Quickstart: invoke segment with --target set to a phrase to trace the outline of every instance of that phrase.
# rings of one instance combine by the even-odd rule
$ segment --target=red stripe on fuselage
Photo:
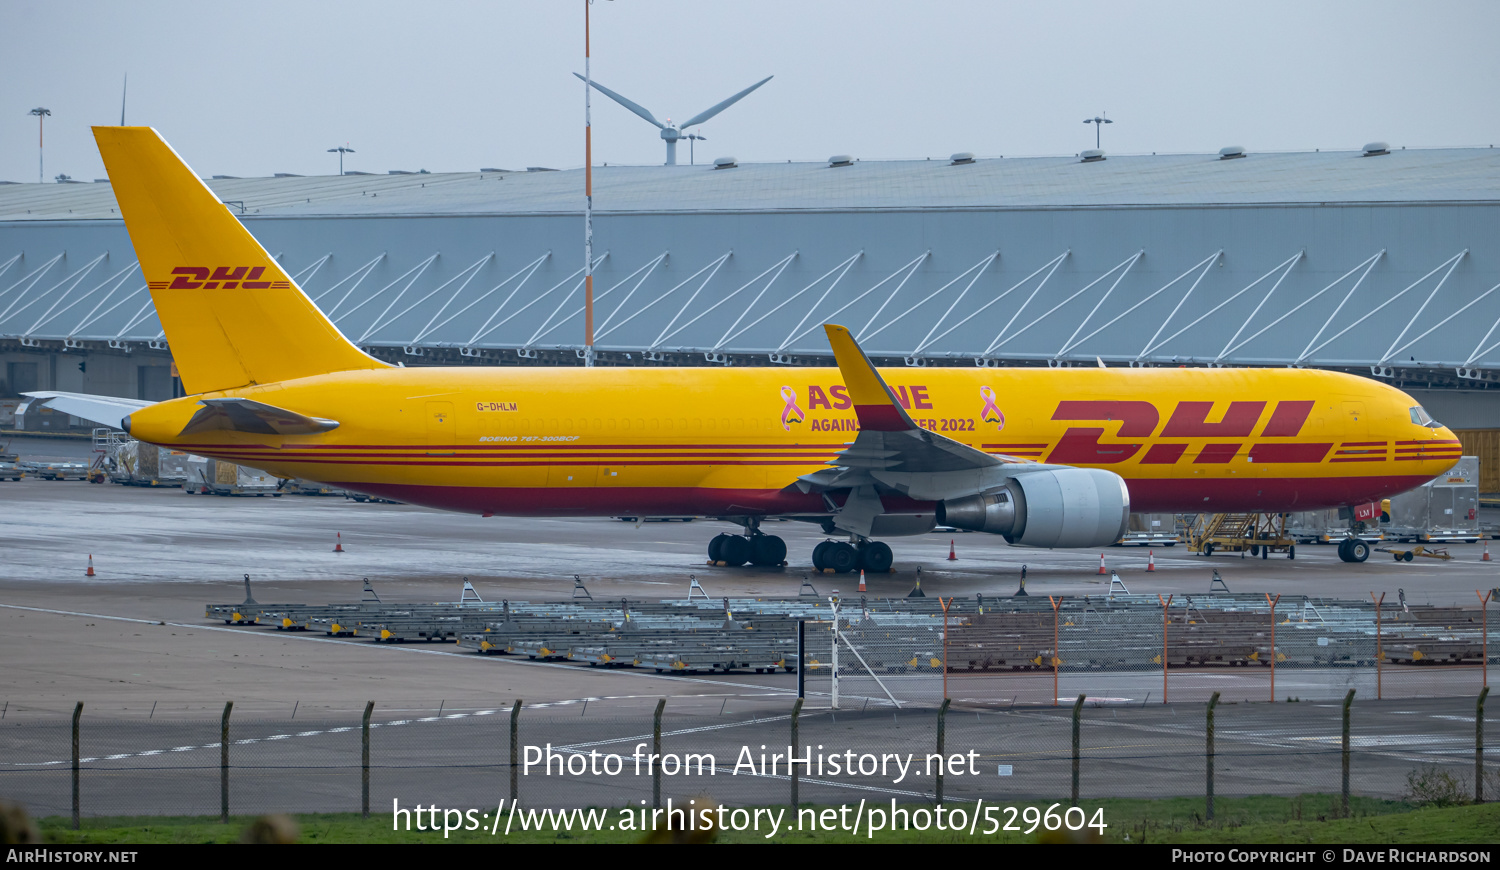
[[[729,489],[684,487],[467,487],[326,481],[330,485],[439,509],[518,516],[570,516],[667,515],[822,514],[828,512],[820,495],[789,487],[778,490]],[[1424,475],[1390,475],[1365,477],[1285,478],[1233,480],[1143,479],[1128,481],[1132,510],[1140,513],[1309,510],[1365,503],[1394,495],[1426,482]],[[931,512],[933,504],[888,495],[884,500],[888,512]]]
[[[795,444],[788,445],[772,443],[746,444],[634,444],[630,445],[550,442],[531,444],[499,443],[433,444],[391,444],[369,445],[337,444],[308,444],[292,443],[284,447],[247,443],[209,443],[165,444],[160,445],[179,449],[210,448],[272,450],[296,449],[317,450],[455,450],[617,450],[704,450],[713,451],[736,450],[767,450],[804,451],[824,449],[842,449],[848,446],[848,442]]]

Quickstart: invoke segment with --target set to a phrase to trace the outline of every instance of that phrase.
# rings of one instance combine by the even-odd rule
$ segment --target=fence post
[[[1275,635],[1276,627],[1276,615],[1275,610],[1281,596],[1279,592],[1273,600],[1269,593],[1264,593],[1270,613],[1270,700],[1273,704],[1276,698],[1275,683],[1276,651]]]
[[[1058,706],[1058,685],[1060,660],[1059,639],[1059,609],[1062,602],[1062,595],[1055,598],[1049,594],[1049,601],[1054,612],[1054,642],[1051,655],[1054,681],[1053,700],[1053,706]]]
[[[1350,748],[1351,744],[1350,731],[1350,712],[1352,701],[1355,695],[1355,689],[1350,689],[1347,693],[1342,706],[1342,723],[1341,746],[1342,764],[1341,787],[1341,808],[1344,818],[1349,817],[1350,783]]]
[[[1484,686],[1479,695],[1476,707],[1475,766],[1475,804],[1484,803],[1483,786],[1484,766],[1483,762],[1484,748],[1484,706],[1489,690],[1489,686]]]
[[[839,642],[840,636],[839,627],[839,599],[833,596],[830,600],[833,611],[830,664],[831,692],[830,708],[836,710],[839,706]],[[946,645],[945,647],[945,678],[946,682]]]
[[[1381,593],[1378,599],[1372,591],[1370,595],[1374,604],[1377,632],[1376,660],[1377,680],[1377,700],[1383,699],[1382,679],[1383,647],[1381,609],[1385,593]]]
[[[942,659],[943,675],[943,696],[945,700],[949,698],[948,685],[948,648],[949,644],[948,627],[948,612],[953,600],[951,595],[945,604],[942,596],[938,596],[939,603],[943,613],[943,655]]]
[[[655,755],[651,764],[653,780],[653,810],[661,807],[661,769],[659,761],[662,753],[661,736],[661,722],[666,700],[665,698],[660,698],[655,709],[653,729],[653,751]]]
[[[804,699],[800,697],[795,700],[791,716],[791,755],[795,755],[795,748],[800,741],[799,730],[799,723],[800,713],[804,703]],[[790,784],[790,805],[794,816],[799,804],[799,773],[795,765],[789,762]],[[803,624],[799,621],[799,626]]]
[[[1488,689],[1487,674],[1487,666],[1488,662],[1487,645],[1488,634],[1487,627],[1487,616],[1488,604],[1497,591],[1493,589],[1481,595],[1476,589],[1476,595],[1481,599],[1482,631],[1481,635],[1482,643],[1482,686]]]
[[[518,718],[524,702],[518,698],[514,703],[510,717],[510,798],[513,804],[518,803],[518,793],[519,781],[518,777],[519,761]]]
[[[936,749],[938,757],[938,765],[935,784],[935,804],[940,806],[944,800],[944,785],[946,716],[952,700],[945,697],[938,712],[936,743]]]
[[[361,775],[362,795],[362,818],[368,818],[370,813],[369,806],[370,764],[370,722],[374,705],[374,701],[368,701],[362,717],[362,771]]]
[[[83,702],[76,703],[72,719],[72,828],[77,831],[80,826],[80,720]]]
[[[805,620],[798,619],[797,624],[797,669],[797,695],[799,699],[805,698]]]
[[[1158,598],[1163,608],[1163,637],[1162,654],[1163,676],[1163,704],[1168,704],[1168,679],[1169,673],[1168,650],[1169,616],[1169,609],[1174,595],[1170,594],[1163,600],[1158,592]]]
[[[229,823],[229,723],[233,705],[233,701],[226,701],[221,720],[221,738],[220,742],[221,754],[221,823]]]
[[[1215,754],[1215,709],[1221,694],[1215,690],[1207,704],[1206,718],[1206,820],[1211,821],[1215,819],[1214,792]]]
[[[1086,694],[1080,694],[1073,707],[1071,729],[1072,756],[1071,775],[1071,806],[1078,806],[1080,787],[1080,734],[1081,710],[1086,698]]]

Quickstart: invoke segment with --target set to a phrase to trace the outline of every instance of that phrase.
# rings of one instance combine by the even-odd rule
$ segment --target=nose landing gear
[[[1350,537],[1341,541],[1338,547],[1338,554],[1342,561],[1348,562],[1359,563],[1366,561],[1369,557],[1372,548],[1367,542],[1359,538]]]

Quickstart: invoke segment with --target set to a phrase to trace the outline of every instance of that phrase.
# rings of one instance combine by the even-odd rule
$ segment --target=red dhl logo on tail
[[[171,274],[177,276],[171,281],[149,281],[148,285],[150,289],[267,289],[285,289],[291,287],[288,281],[259,280],[267,268],[263,266],[213,267],[197,267],[181,266],[173,269]]]

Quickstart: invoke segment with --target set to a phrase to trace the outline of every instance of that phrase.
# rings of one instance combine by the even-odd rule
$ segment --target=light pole
[[[584,236],[585,258],[585,328],[584,361],[586,367],[594,366],[594,317],[593,304],[594,300],[592,276],[593,270],[592,243],[591,116],[590,25],[589,10],[593,0],[584,0],[585,4],[585,195],[585,219]]]
[[[354,149],[344,146],[340,146],[332,149],[328,149],[328,153],[339,153],[339,175],[343,176],[343,157],[345,153],[355,153]]]
[[[39,125],[39,183],[43,183],[44,179],[43,162],[43,132],[44,118],[52,114],[49,109],[42,107],[38,107],[31,110],[28,114],[38,117]]]
[[[1101,113],[1101,115],[1082,121],[1086,124],[1094,124],[1096,128],[1096,149],[1101,148],[1101,143],[1100,132],[1102,125],[1114,123],[1113,121],[1107,118],[1107,113]]]

